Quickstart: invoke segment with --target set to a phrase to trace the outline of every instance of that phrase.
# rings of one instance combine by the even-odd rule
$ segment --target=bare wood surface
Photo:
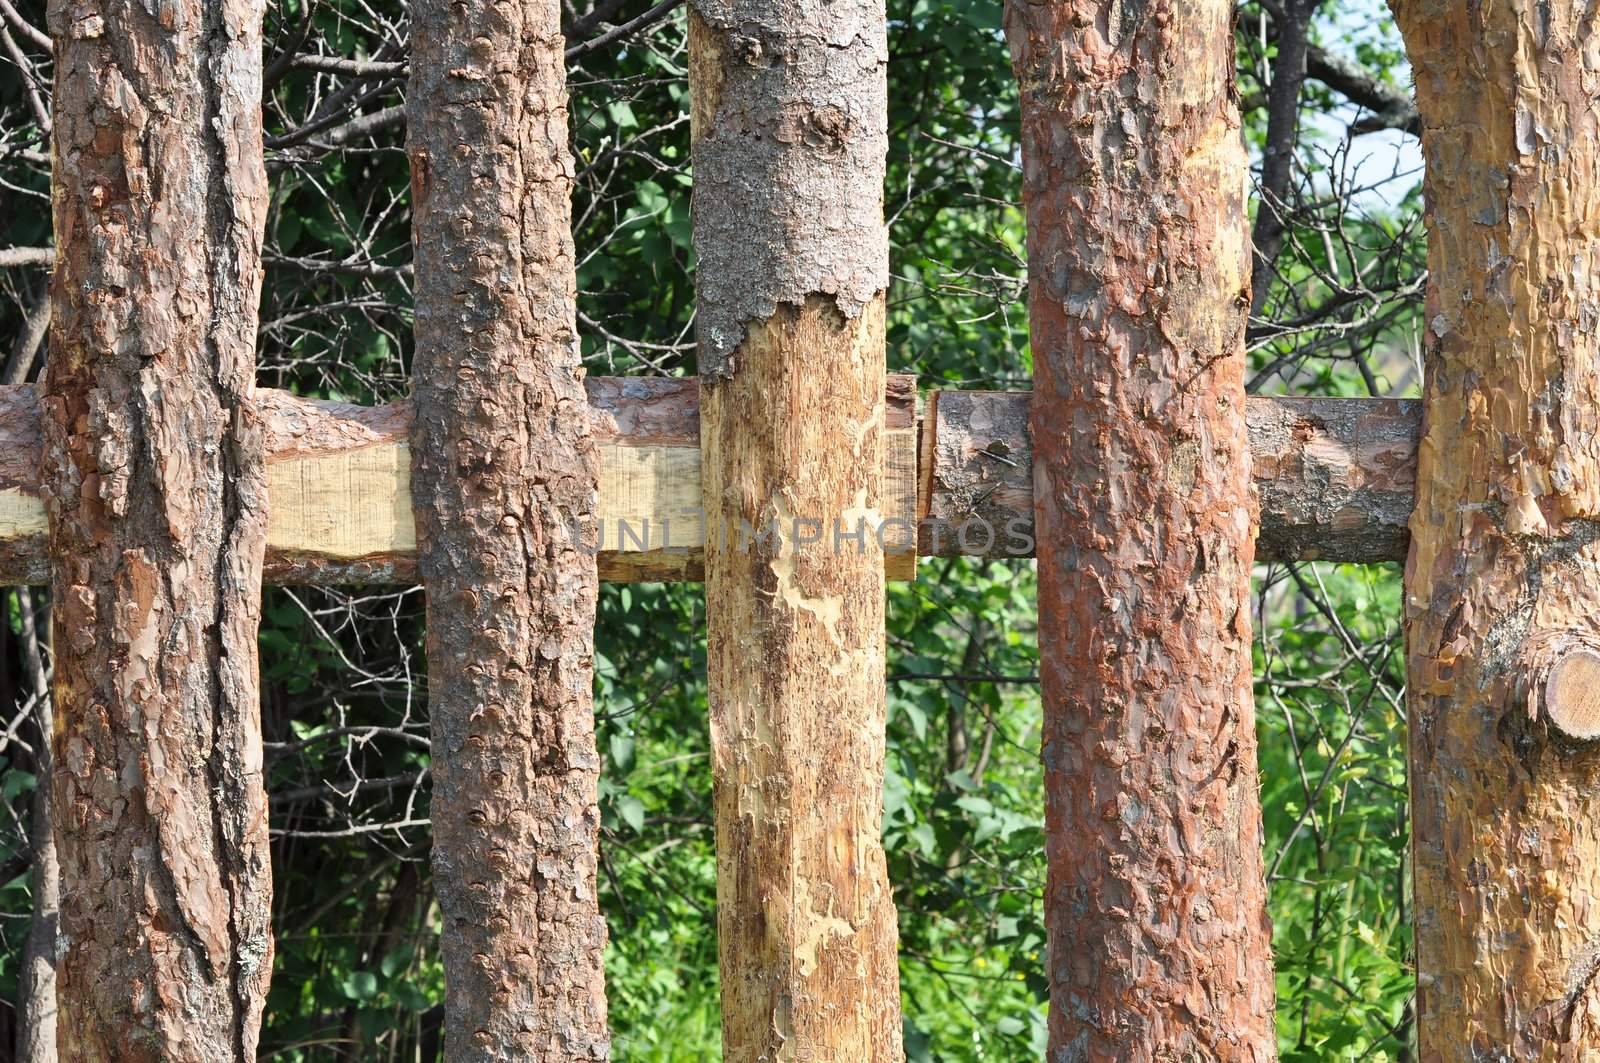
[[[270,507],[266,580],[275,584],[401,583],[415,580],[415,537],[409,486],[411,406],[407,400],[373,407],[305,399],[265,388],[256,394],[266,431]],[[1403,561],[1414,486],[1420,404],[1411,400],[1253,397],[1246,405],[1255,481],[1262,502],[1258,560]],[[919,556],[1033,556],[1032,453],[1027,429],[1031,392],[929,392],[918,429],[912,377],[891,375],[887,391],[885,515],[907,522],[887,526],[885,572],[890,580],[914,577],[914,555],[905,546],[916,524]],[[601,456],[601,579],[616,582],[703,579],[703,517],[700,510],[698,381],[656,378],[592,378],[586,381],[594,433]],[[39,482],[40,440],[36,389],[0,386],[0,586],[46,582],[45,519]]]
[[[887,145],[886,20],[882,0],[690,0],[688,37],[698,360],[702,380],[701,457],[708,534],[705,546],[707,681],[717,863],[717,919],[723,1050],[725,1063],[784,1063],[814,1060],[893,1063],[903,1060],[897,919],[881,838],[885,762],[885,551],[872,526],[892,503],[884,338],[889,245],[881,204]],[[740,543],[745,527],[777,533]]]
[[[1546,679],[1544,708],[1551,725],[1568,740],[1590,742],[1600,737],[1600,654],[1590,647],[1572,650],[1557,658]]]

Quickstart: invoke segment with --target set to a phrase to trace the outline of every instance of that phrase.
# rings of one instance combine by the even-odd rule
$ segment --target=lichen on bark
[[[690,55],[695,129],[694,174],[697,209],[693,216],[697,266],[697,353],[703,377],[726,377],[734,371],[733,356],[749,324],[768,320],[781,304],[798,309],[813,295],[826,295],[846,318],[855,319],[888,287],[888,242],[881,203],[887,139],[886,38],[882,4],[873,0],[690,0],[690,20],[699,47]]]

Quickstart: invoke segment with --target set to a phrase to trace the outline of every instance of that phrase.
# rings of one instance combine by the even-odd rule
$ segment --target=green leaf
[[[956,800],[955,804],[963,810],[975,816],[988,816],[993,814],[994,810],[993,804],[985,798],[974,796],[964,796]]]
[[[16,769],[6,771],[0,784],[0,791],[8,804],[12,803],[21,795],[34,789],[36,781],[35,777],[32,773]]]
[[[903,1042],[907,1063],[933,1063],[935,1058],[932,1052],[932,1044],[930,1036],[919,1027],[907,1016],[903,1021]]]
[[[345,975],[340,984],[341,991],[347,999],[358,1001],[367,1001],[376,996],[378,991],[378,980],[376,975],[368,971],[354,971]]]
[[[630,771],[634,763],[635,749],[635,739],[629,734],[619,732],[612,735],[609,740],[610,753],[613,764],[619,772],[626,773]]]
[[[607,112],[613,124],[619,129],[637,128],[639,123],[630,104],[626,101],[612,101],[607,106]]]
[[[409,967],[414,956],[414,949],[409,945],[403,945],[384,956],[379,967],[385,979],[392,979]]]
[[[919,742],[926,738],[928,718],[926,713],[921,706],[910,700],[897,702],[897,706],[906,717],[910,723],[913,733]]]
[[[642,802],[636,797],[631,795],[620,798],[616,803],[617,814],[637,833],[643,833],[645,814],[645,808]]]

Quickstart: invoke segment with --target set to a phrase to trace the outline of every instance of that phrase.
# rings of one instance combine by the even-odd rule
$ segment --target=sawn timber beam
[[[416,544],[409,484],[411,411],[406,401],[371,407],[307,399],[264,388],[257,393],[268,432],[270,523],[265,579],[279,585],[402,584],[414,581]],[[1254,397],[1246,407],[1254,469],[1261,505],[1257,560],[1391,561],[1405,558],[1420,422],[1420,404],[1407,400]],[[1033,544],[1031,451],[1027,427],[1030,392],[931,391],[918,418],[913,377],[889,379],[886,409],[888,503],[880,525],[890,579],[914,576],[910,530],[915,523],[920,556],[1031,557]],[[698,580],[705,530],[700,514],[698,381],[631,377],[589,379],[586,384],[601,452],[601,578],[608,581]],[[0,388],[0,586],[48,583],[46,511],[39,480],[44,445],[36,390],[26,385]],[[831,527],[835,515],[816,514],[799,534],[838,535],[838,549],[859,549],[856,529]]]

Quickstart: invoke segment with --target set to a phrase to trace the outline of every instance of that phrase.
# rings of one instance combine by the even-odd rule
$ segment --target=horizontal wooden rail
[[[1413,501],[1421,406],[1415,400],[1255,397],[1248,399],[1246,413],[1260,511],[1257,561],[1324,560],[1367,563],[1404,559],[1408,542],[1407,524]],[[1032,392],[948,392],[930,392],[923,422],[919,500],[922,522],[918,553],[924,556],[1013,555],[1009,547],[1033,539],[1033,469],[1027,424]],[[993,547],[984,548],[987,528],[997,529]],[[1193,471],[1174,468],[1170,474],[1178,478]],[[965,535],[951,533],[968,521]]]
[[[266,579],[275,584],[405,583],[415,579],[415,536],[409,486],[410,406],[405,401],[373,407],[312,400],[265,388],[257,394],[268,430],[270,519]],[[1420,406],[1405,400],[1251,398],[1247,411],[1262,516],[1257,558],[1371,562],[1403,559],[1413,490]],[[881,526],[889,578],[906,579],[914,573],[910,528],[920,521],[919,555],[1032,556],[1033,523],[1027,392],[935,392],[928,395],[919,449],[913,378],[891,377],[886,414],[890,488]],[[700,511],[698,382],[657,378],[596,378],[586,382],[602,456],[600,574],[605,581],[698,580],[705,530]],[[43,446],[37,394],[27,386],[0,387],[0,585],[42,584],[48,581],[45,510],[39,479]],[[815,534],[833,535],[833,515],[816,514]],[[844,527],[839,549],[857,548],[853,530]]]

